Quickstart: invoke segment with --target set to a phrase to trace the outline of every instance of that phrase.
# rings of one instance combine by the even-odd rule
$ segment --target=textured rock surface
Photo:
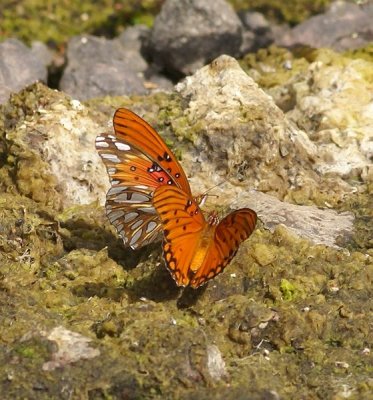
[[[373,28],[372,24],[373,12],[373,5],[370,1],[359,5],[351,2],[335,1],[325,14],[321,14],[310,18],[297,26],[283,36],[277,37],[275,41],[277,45],[282,46],[308,45],[315,48],[328,47],[338,51],[357,48],[370,43],[373,39]]]
[[[235,55],[239,53],[241,42],[242,24],[231,6],[223,0],[167,0],[155,20],[150,39],[148,51],[156,64],[177,75],[186,75],[194,72],[205,64],[221,54]]]
[[[64,72],[63,76],[60,83],[60,88],[75,98],[81,100],[108,95],[123,95],[137,93],[139,94],[147,92],[144,86],[144,73],[147,68],[147,64],[140,54],[139,33],[140,28],[136,28],[136,32],[123,32],[122,36],[114,40],[109,40],[91,36],[78,36],[70,40],[67,53],[68,65]]]
[[[0,44],[0,104],[5,103],[12,92],[17,92],[26,86],[34,82],[39,81],[47,82],[47,70],[42,58],[36,58],[34,52],[17,39],[8,39]]]

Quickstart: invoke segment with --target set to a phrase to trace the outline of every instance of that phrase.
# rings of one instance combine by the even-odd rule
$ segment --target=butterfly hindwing
[[[240,244],[248,238],[254,230],[257,218],[256,212],[248,208],[244,208],[232,212],[220,221],[215,230],[214,240],[211,241],[211,245],[203,263],[191,280],[190,285],[195,288],[203,284],[208,280],[213,278],[217,275],[222,272],[236,254]]]
[[[179,189],[175,187],[162,186],[156,189],[153,200],[154,207],[158,213],[163,225],[164,237],[164,254],[167,266],[176,282],[180,286],[190,286],[196,288],[221,273],[237,252],[239,245],[250,236],[254,229],[256,221],[256,214],[253,210],[246,208],[232,212],[216,225],[217,220],[216,216],[206,221],[196,202]]]

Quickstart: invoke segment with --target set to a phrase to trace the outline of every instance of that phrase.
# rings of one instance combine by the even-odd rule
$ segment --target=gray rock
[[[51,50],[43,43],[39,41],[33,41],[31,45],[31,50],[33,57],[34,57],[43,63],[46,67],[50,65],[52,62],[53,58],[53,54]]]
[[[281,37],[277,37],[276,42],[277,45],[289,47],[297,45],[306,45],[317,48],[324,47],[328,47],[338,51],[357,48],[362,46],[373,40],[373,2],[360,6],[356,4],[336,1],[325,14],[315,16],[297,26],[288,33]]]
[[[83,100],[99,96],[114,95],[145,94],[146,90],[144,86],[144,73],[147,68],[147,64],[140,53],[140,32],[135,32],[135,28],[131,28],[130,32],[125,31],[118,39],[111,40],[90,36],[78,36],[70,40],[68,47],[68,65],[64,73],[60,83],[60,89],[78,99]],[[138,30],[144,30],[141,26]]]
[[[155,63],[177,76],[190,74],[217,56],[223,54],[238,55],[242,39],[242,24],[231,6],[223,0],[167,0],[155,20],[151,36],[146,50]]]
[[[33,51],[17,39],[8,39],[0,44],[0,104],[4,103],[8,100],[9,96],[12,92],[16,92],[28,85],[36,81],[41,81],[46,82],[47,78],[47,70],[42,60],[34,56]]]
[[[141,71],[144,71],[144,75],[146,80],[144,84],[145,87],[150,90],[163,90],[170,91],[173,87],[173,82],[159,72],[157,68],[148,67],[144,59],[141,54],[142,43],[148,39],[150,35],[150,29],[143,25],[138,25],[136,26],[127,28],[118,38],[119,43],[123,46],[123,48],[132,59],[133,64],[138,66]]]
[[[241,54],[244,54],[258,50],[260,48],[266,47],[271,44],[274,40],[273,32],[272,32],[270,24],[262,14],[258,12],[243,11],[238,14],[241,20],[244,27],[243,38],[241,48]]]

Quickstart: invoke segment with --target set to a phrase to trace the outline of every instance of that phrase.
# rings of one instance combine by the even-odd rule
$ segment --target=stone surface
[[[283,113],[272,100],[240,67],[237,61],[228,56],[221,56],[208,66],[204,67],[177,85],[176,89],[187,102],[184,113],[190,127],[188,135],[193,141],[197,150],[191,159],[191,167],[207,176],[213,176],[218,180],[210,184],[219,183],[219,175],[230,177],[239,181],[246,181],[259,190],[275,193],[282,199],[291,186],[295,191],[303,186],[319,187],[318,178],[312,169],[311,159],[316,157],[317,149],[305,133],[291,126]]]
[[[150,39],[146,51],[156,64],[173,74],[177,76],[191,74],[199,68],[221,54],[235,55],[239,53],[241,42],[242,24],[231,6],[223,0],[167,0],[155,20]]]
[[[47,69],[42,59],[35,57],[35,53],[29,48],[17,39],[8,39],[0,44],[0,104],[7,101],[11,93],[17,92],[26,86],[34,82],[39,81],[47,82]]]
[[[274,40],[274,36],[272,30],[271,25],[266,19],[263,14],[258,12],[246,11],[238,13],[244,28],[243,33],[243,39],[240,50],[242,54],[247,54],[245,53],[256,51],[261,48],[266,47],[271,44]]]
[[[373,16],[373,3],[369,2],[360,5],[349,2],[337,1],[332,3],[331,7],[326,13],[314,16],[300,24],[284,35],[276,37],[276,45],[288,47],[298,45],[307,45],[315,48],[328,47],[338,51],[358,48],[372,41],[373,39],[373,26],[372,22]]]
[[[116,95],[143,94],[147,92],[144,86],[144,73],[147,68],[147,64],[140,54],[140,35],[143,28],[139,27],[124,32],[117,39],[111,40],[90,36],[80,36],[72,38],[68,45],[67,57],[68,63],[60,83],[60,89],[80,100],[109,95]]]

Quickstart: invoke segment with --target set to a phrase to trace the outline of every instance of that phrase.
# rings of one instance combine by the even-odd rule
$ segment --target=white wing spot
[[[136,212],[129,212],[131,213],[127,213],[124,218],[124,222],[127,223],[131,222],[132,221],[136,218],[137,218],[139,214]]]
[[[114,143],[118,150],[123,151],[128,151],[132,148],[130,146],[126,144],[121,142],[115,141]]]
[[[107,193],[107,196],[115,195],[124,191],[126,189],[120,186],[112,186]],[[113,182],[112,183],[113,185]]]
[[[150,206],[148,207],[141,207],[137,208],[137,210],[142,212],[152,214],[156,214],[156,212],[154,208],[155,207]]]
[[[152,231],[156,228],[157,224],[156,222],[152,221],[150,221],[147,226],[146,229],[146,233],[148,233]]]
[[[127,191],[116,196],[117,197],[113,199],[114,202],[119,203],[140,203],[147,202],[149,201],[149,197],[146,196],[141,194],[135,193],[134,192],[130,199],[129,197],[129,193]]]
[[[111,175],[115,174],[117,171],[117,169],[113,167],[111,167],[107,169],[108,174]]]
[[[104,159],[106,159],[114,163],[120,163],[120,159],[114,154],[108,153],[101,153],[101,157]]]
[[[140,219],[140,220],[137,221],[131,225],[131,229],[134,230],[136,229],[143,224],[144,221]]]
[[[130,245],[131,247],[135,245],[139,238],[140,238],[142,234],[142,230],[140,230],[136,232],[133,236],[130,241]]]
[[[108,148],[109,147],[109,143],[108,143],[104,141],[96,141],[96,147],[104,148]]]
[[[110,220],[111,223],[112,221],[112,223],[125,214],[124,211],[120,210],[115,210],[117,211],[112,211],[108,216]]]

